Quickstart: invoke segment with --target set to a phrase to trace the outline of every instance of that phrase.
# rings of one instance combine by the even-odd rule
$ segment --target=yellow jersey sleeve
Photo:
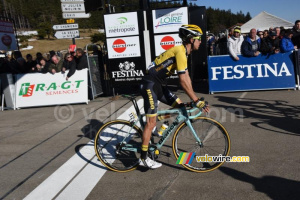
[[[178,48],[177,50],[179,51],[175,53],[176,65],[177,74],[184,74],[187,69],[187,61],[186,52],[184,46],[180,46],[184,49]]]

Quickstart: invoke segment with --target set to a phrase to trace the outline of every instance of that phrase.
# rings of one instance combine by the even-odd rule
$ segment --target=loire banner
[[[155,34],[158,33],[177,32],[182,25],[187,24],[188,24],[188,11],[187,7],[183,7],[179,8],[173,8],[154,10],[152,11],[153,21],[153,30]]]
[[[135,37],[131,37],[113,38],[107,39],[108,58],[110,59],[119,58],[138,57],[142,56],[141,55],[140,50],[140,45],[139,36],[133,36]]]
[[[218,92],[233,91],[260,90],[295,88],[295,80],[294,65],[292,61],[293,57],[291,52],[287,53],[281,53],[267,56],[261,55],[257,57],[247,57],[239,56],[240,60],[235,62],[230,56],[218,56],[208,57],[209,83],[209,89],[210,93]]]
[[[18,50],[18,49],[15,36],[14,33],[13,24],[12,22],[4,21],[0,20],[0,50],[9,51]]]
[[[28,74],[20,74],[16,75],[16,108],[24,107],[43,106],[50,105],[54,105],[76,103],[88,103],[88,88],[87,69],[85,69],[76,71],[74,75],[66,82],[66,77],[67,71],[65,74],[57,73],[53,75],[49,73],[45,74],[36,73]]]
[[[181,45],[182,43],[182,41],[178,34],[171,34],[167,35],[156,35],[154,36],[155,46],[155,55],[157,56],[169,49],[175,46]]]
[[[126,13],[114,14],[104,15],[105,27],[106,37],[117,37],[122,36],[137,35],[139,34],[138,21],[137,16],[137,12],[128,12],[130,13]]]

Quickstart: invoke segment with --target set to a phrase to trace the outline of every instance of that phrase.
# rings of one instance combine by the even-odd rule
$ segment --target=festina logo
[[[292,76],[285,62],[284,62],[280,64],[276,63],[273,63],[273,67],[268,64],[257,64],[243,65],[229,66],[211,67],[212,73],[212,81],[221,79],[225,80],[236,79],[240,79],[244,78],[244,77],[248,79],[253,78],[264,78],[268,77],[272,75],[276,77],[288,76]]]
[[[133,62],[125,61],[124,63],[120,63],[119,66],[120,71],[113,71],[112,73],[112,77],[115,78],[122,78],[129,77],[127,78],[136,77],[144,76],[144,75],[142,70],[134,70],[135,68],[135,64]]]

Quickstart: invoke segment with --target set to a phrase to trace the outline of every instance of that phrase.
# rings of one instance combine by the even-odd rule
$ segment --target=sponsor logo
[[[125,41],[121,39],[116,39],[118,40],[115,40],[113,44],[113,48],[115,52],[120,53],[124,52],[126,49],[126,45]]]
[[[81,83],[85,80],[78,80],[73,82],[69,81],[63,82],[63,83],[59,85],[58,83],[54,82],[47,85],[44,83],[32,84],[28,83],[24,83],[22,84],[19,92],[19,96],[25,97],[29,97],[33,96],[33,93],[38,92],[45,92],[46,96],[51,95],[56,95],[67,94],[78,93],[78,88],[79,90]]]
[[[177,26],[182,24],[182,20],[183,14],[182,12],[180,13],[172,13],[164,15],[162,15],[157,23],[157,25],[155,27],[156,29],[160,27],[166,26],[170,26],[177,25]]]
[[[124,24],[128,21],[126,17],[119,17],[121,18],[117,18],[117,20],[119,23],[120,24]]]
[[[167,50],[175,46],[175,41],[173,37],[169,36],[166,36],[162,38],[160,43],[161,47],[165,50]]]
[[[150,89],[145,90],[147,91],[148,96],[150,104],[150,107],[153,111],[155,109],[153,97]]]
[[[178,118],[175,119],[175,120],[168,129],[167,131],[162,137],[159,141],[159,142],[157,143],[162,144],[164,141],[170,134],[173,130],[179,123]]]
[[[237,79],[248,78],[246,79],[255,78],[266,78],[271,76],[269,75],[272,75],[276,77],[288,76],[292,76],[292,75],[287,66],[285,62],[281,64],[277,63],[273,63],[273,67],[268,64],[255,64],[245,65],[227,66],[211,67],[212,73],[212,81],[219,80],[219,79],[226,80]]]
[[[125,61],[124,63],[120,63],[119,66],[120,71],[113,71],[112,74],[112,78],[116,79],[114,80],[117,81],[132,81],[141,80],[141,76],[142,78],[144,75],[142,70],[135,70],[135,63],[133,62]]]

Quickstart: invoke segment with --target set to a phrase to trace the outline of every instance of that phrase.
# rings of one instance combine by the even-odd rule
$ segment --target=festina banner
[[[153,30],[155,34],[158,33],[177,32],[182,25],[187,24],[188,24],[188,11],[187,7],[183,7],[179,8],[173,8],[154,10],[152,11],[153,23]]]
[[[144,61],[142,57],[138,57],[136,58],[130,58],[116,59],[110,60],[110,64],[111,78],[115,86],[116,85],[124,85],[124,81],[127,84],[136,84],[140,82],[145,74],[145,72]]]
[[[68,72],[63,73],[49,74],[51,73],[43,74],[38,73],[24,74],[20,74],[16,75],[16,108],[25,107],[44,106],[51,105],[55,105],[75,103],[88,103],[88,88],[87,69],[85,69],[76,71],[74,75],[67,80],[66,79],[66,75]]]
[[[120,58],[135,57],[139,57],[141,56],[140,47],[140,43],[139,36],[133,36],[135,37],[131,37],[113,38],[107,39],[108,58],[111,59]]]
[[[261,90],[280,89],[291,88],[295,88],[295,80],[294,65],[292,61],[292,53],[291,52],[287,53],[282,53],[270,55],[260,55],[257,57],[247,57],[239,56],[240,60],[235,62],[230,56],[213,56],[208,58],[209,82],[209,89],[210,93],[218,92],[233,91]]]
[[[0,50],[9,51],[18,50],[16,39],[14,33],[13,24],[12,22],[4,21],[0,20],[0,36],[1,40],[0,41]]]
[[[169,49],[175,46],[182,45],[182,41],[178,34],[170,34],[168,35],[158,35],[154,36],[155,46],[155,55],[157,56]]]
[[[137,12],[128,12],[130,13],[126,13],[114,14],[104,15],[105,27],[106,37],[114,37],[135,35],[139,35],[138,21],[137,16]]]

